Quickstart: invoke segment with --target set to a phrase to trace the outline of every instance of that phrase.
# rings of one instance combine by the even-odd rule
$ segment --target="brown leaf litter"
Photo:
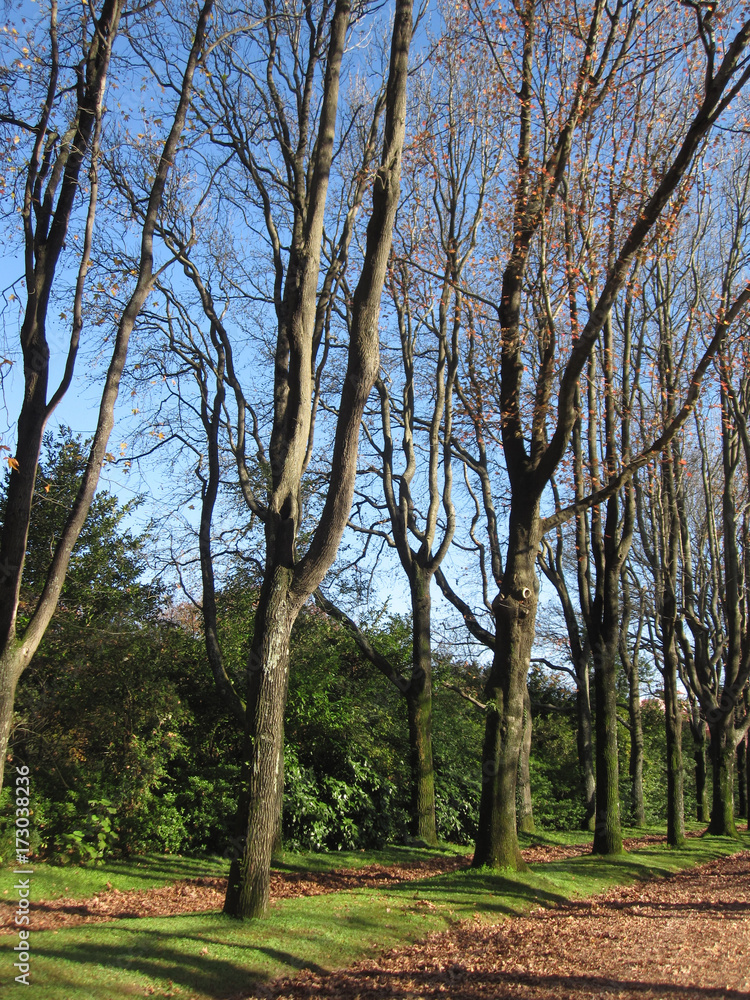
[[[466,920],[447,931],[430,935],[426,941],[329,974],[303,972],[288,980],[278,980],[251,996],[243,994],[241,1000],[455,1000],[589,1000],[750,1000],[750,852],[746,851],[675,875],[614,889],[593,899],[535,911],[492,926]]]

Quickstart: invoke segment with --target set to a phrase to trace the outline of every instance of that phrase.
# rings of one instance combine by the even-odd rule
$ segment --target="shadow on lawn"
[[[468,846],[459,848],[453,846],[422,848],[398,845],[391,845],[372,851],[353,851],[318,853],[304,853],[297,858],[292,853],[273,859],[272,870],[282,872],[309,874],[314,873],[326,873],[338,870],[352,870],[373,865],[386,866],[399,865],[408,866],[442,857],[449,858],[460,856],[464,851],[470,858],[472,849]]]
[[[679,851],[660,857],[652,852],[639,852],[612,859],[587,856],[533,867],[532,872],[520,874],[466,868],[447,875],[426,878],[385,888],[350,891],[281,903],[262,925],[242,924],[218,914],[196,916],[195,931],[183,924],[179,929],[170,921],[186,917],[149,918],[145,921],[117,921],[97,928],[78,942],[57,942],[47,932],[37,936],[34,952],[65,972],[65,963],[74,962],[92,982],[91,996],[103,1000],[126,995],[128,974],[150,977],[153,984],[176,986],[215,997],[233,995],[275,975],[306,969],[323,971],[312,959],[326,953],[336,956],[336,964],[345,965],[362,955],[361,944],[368,941],[374,950],[424,939],[428,931],[445,928],[478,912],[491,919],[520,914],[535,906],[555,907],[570,903],[567,896],[543,876],[560,874],[574,887],[578,876],[587,893],[611,887],[615,870],[620,883],[674,874]],[[664,984],[623,984],[636,994],[656,987],[666,996],[712,999],[721,995],[719,990],[678,991]],[[588,982],[590,990],[597,988],[598,980],[582,978],[580,982],[570,979],[568,996],[575,998]],[[119,994],[115,992],[117,980],[104,973],[113,968],[127,974]],[[693,841],[688,855],[693,863],[705,860]],[[299,926],[300,906],[310,906],[314,898],[314,909]],[[511,985],[511,980],[499,973],[492,976],[492,983]],[[747,1000],[748,995],[724,990],[724,997]],[[390,936],[389,923],[401,926],[398,933]],[[522,974],[516,981],[521,984],[529,982]]]
[[[151,855],[147,854],[123,858],[109,858],[105,861],[73,863],[69,861],[45,861],[41,863],[52,872],[63,874],[73,869],[82,869],[95,875],[100,873],[108,877],[114,875],[167,884],[180,879],[191,879],[203,877],[223,877],[228,873],[229,862],[216,857],[192,858],[169,855]]]
[[[73,962],[90,970],[91,997],[105,997],[109,1000],[132,994],[133,982],[128,982],[127,973],[134,978],[148,977],[151,985],[164,988],[169,982],[185,990],[220,997],[251,989],[252,985],[269,978],[267,969],[256,963],[231,960],[214,952],[227,946],[210,935],[195,937],[181,933],[139,929],[123,934],[123,928],[118,927],[117,940],[84,942],[56,947],[48,940],[36,947],[36,955],[42,956],[55,966],[55,985],[59,988],[65,979],[65,964]],[[305,969],[323,973],[325,969],[290,952],[269,946],[255,945],[233,945],[235,953],[247,950],[297,971]],[[72,995],[81,990],[80,980],[68,974],[67,981]],[[172,944],[175,939],[195,941],[194,952]],[[103,992],[97,992],[100,970],[109,973],[100,980]],[[126,978],[111,977],[112,972],[125,972]]]
[[[404,904],[426,897],[435,905],[460,908],[465,911],[473,908],[486,914],[501,916],[514,916],[526,911],[531,907],[540,905],[553,906],[567,902],[567,897],[551,888],[541,880],[526,881],[522,876],[514,877],[512,873],[505,874],[479,869],[466,869],[457,871],[449,876],[442,876],[410,882],[388,888],[389,898]],[[461,917],[472,916],[470,912],[462,912]]]

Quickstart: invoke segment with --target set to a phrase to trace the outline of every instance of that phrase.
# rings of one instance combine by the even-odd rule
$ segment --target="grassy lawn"
[[[66,897],[76,899],[88,898],[105,890],[109,886],[123,892],[131,890],[146,890],[169,884],[179,879],[222,876],[228,872],[228,862],[216,858],[196,859],[165,855],[146,855],[127,859],[77,865],[72,863],[59,864],[33,861],[30,865],[34,872],[32,886],[34,900],[45,900]],[[13,898],[11,868],[3,871],[2,899]]]
[[[588,856],[535,866],[525,874],[460,871],[387,889],[360,890],[279,902],[264,921],[243,924],[217,914],[124,920],[49,932],[31,932],[33,996],[53,1000],[116,1000],[121,997],[155,996],[199,1000],[224,997],[251,988],[253,982],[309,968],[330,969],[376,954],[383,949],[411,943],[466,917],[493,920],[523,912],[536,905],[552,905],[599,892],[613,885],[667,874],[750,846],[750,836],[744,832],[740,843],[717,838],[691,839],[684,850],[672,851],[658,845],[608,860]],[[157,884],[194,874],[206,874],[205,862],[179,858],[144,858],[97,868],[96,878],[123,888]],[[353,866],[357,856],[286,856],[283,866],[310,869]],[[405,861],[434,853],[393,847],[384,852],[356,852],[361,863]],[[0,984],[13,982],[11,948],[15,938],[4,937]],[[527,838],[535,842],[570,842],[567,834]],[[214,861],[216,874],[226,863]],[[74,869],[67,870],[70,887]]]
[[[230,862],[217,856],[191,857],[151,854],[125,859],[81,864],[42,862],[33,862],[33,899],[40,900],[61,898],[83,899],[92,897],[110,887],[120,891],[145,890],[166,885],[180,879],[227,876]],[[275,870],[291,872],[323,872],[345,868],[358,868],[374,864],[386,865],[406,864],[432,857],[460,856],[471,854],[471,845],[446,845],[435,851],[414,847],[395,845],[378,850],[361,850],[323,853],[303,852],[285,852],[273,862]],[[521,847],[550,844],[569,844],[590,842],[591,836],[583,831],[546,832],[535,835],[520,835]],[[1,874],[0,897],[13,898],[11,868]],[[648,834],[664,834],[664,828],[655,826],[638,830],[626,829],[623,834],[628,837]]]
[[[41,862],[33,862],[33,898],[38,901],[59,898],[86,899],[112,887],[120,891],[153,889],[183,879],[205,877],[226,877],[230,862],[217,856],[194,858],[171,855],[152,854],[124,859],[80,864]],[[404,864],[432,857],[459,856],[472,852],[468,846],[446,845],[439,850],[429,851],[414,847],[390,846],[380,850],[322,853],[302,852],[284,852],[274,863],[275,870],[293,872],[322,872],[343,868],[358,868],[373,864],[389,865]],[[2,871],[1,898],[13,898],[12,866]]]

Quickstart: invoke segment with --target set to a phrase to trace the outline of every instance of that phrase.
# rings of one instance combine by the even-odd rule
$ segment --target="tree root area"
[[[387,952],[375,961],[363,962],[345,970],[327,974],[305,972],[234,1000],[419,1000],[583,1000],[589,998],[648,1000],[750,1000],[750,852],[746,851],[670,877],[618,888],[590,900],[544,909],[490,926],[478,921],[464,921],[416,946]]]
[[[170,885],[149,890],[120,891],[111,887],[93,897],[86,899],[59,898],[54,900],[30,901],[31,927],[35,931],[54,930],[79,924],[101,922],[117,919],[170,916],[178,914],[222,910],[227,881],[222,878],[199,878],[178,881]],[[271,872],[271,900],[318,895],[352,889],[374,887],[380,888],[454,871],[469,866],[471,855],[457,857],[431,858],[416,862],[392,866],[371,865],[355,869],[340,869],[321,873]],[[590,844],[573,845],[535,846],[526,849],[521,853],[527,862],[536,864],[590,854]],[[15,932],[16,903],[12,900],[0,900],[0,935]],[[625,849],[666,842],[664,837],[651,835],[624,840]]]

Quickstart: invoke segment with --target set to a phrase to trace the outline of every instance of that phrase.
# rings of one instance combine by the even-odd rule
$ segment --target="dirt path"
[[[201,878],[179,881],[167,886],[153,889],[124,892],[111,888],[89,899],[59,898],[55,900],[31,902],[32,925],[35,931],[54,929],[85,923],[103,922],[118,919],[162,916],[222,909],[227,881],[222,878]],[[433,858],[401,865],[384,866],[372,865],[354,869],[341,869],[323,873],[295,873],[273,872],[271,876],[271,895],[274,900],[323,894],[351,889],[377,886],[381,888],[409,881],[454,871],[469,864],[471,855],[457,857]],[[590,844],[573,845],[535,846],[521,852],[528,863],[541,863],[590,854]],[[12,933],[15,903],[0,900],[0,935]],[[650,835],[624,840],[627,849],[666,842],[664,837]]]
[[[491,926],[466,921],[417,945],[330,975],[304,973],[240,1000],[419,1000],[583,1000],[587,998],[634,1000],[750,1000],[750,852],[746,851],[667,878],[616,889],[596,899],[532,913]]]

